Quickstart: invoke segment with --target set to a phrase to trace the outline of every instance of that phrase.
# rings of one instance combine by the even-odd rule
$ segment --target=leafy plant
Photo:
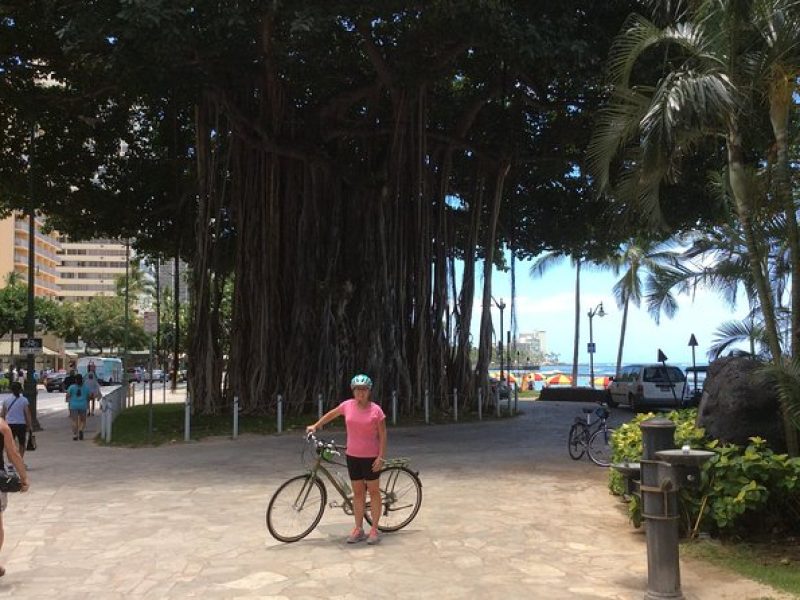
[[[704,430],[695,425],[697,414],[696,409],[669,412],[666,416],[676,424],[675,441],[677,448],[687,444],[693,448],[710,450],[716,454],[702,468],[699,488],[680,490],[681,513],[685,530],[695,532],[703,525],[715,532],[732,532],[746,523],[759,522],[762,530],[765,523],[786,527],[800,524],[800,459],[777,453],[768,448],[764,439],[755,437],[744,447],[731,444],[721,445],[718,440],[707,440]],[[641,422],[655,416],[650,413],[638,416],[630,422],[619,427],[612,440],[613,462],[637,462],[642,452]],[[635,495],[630,498],[629,511],[633,523],[638,526],[641,521],[641,498]],[[608,485],[614,494],[623,493],[623,481],[619,474],[612,470]],[[776,514],[783,521],[773,523]]]

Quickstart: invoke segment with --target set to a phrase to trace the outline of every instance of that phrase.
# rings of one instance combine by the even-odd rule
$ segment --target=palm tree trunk
[[[572,370],[572,387],[577,386],[578,374],[579,347],[580,339],[580,280],[581,260],[579,257],[576,261],[575,305],[575,320],[574,343]]]
[[[623,306],[623,313],[617,359],[616,364],[615,376],[619,377],[621,371],[624,343],[626,332],[627,320],[630,298],[626,293]]]

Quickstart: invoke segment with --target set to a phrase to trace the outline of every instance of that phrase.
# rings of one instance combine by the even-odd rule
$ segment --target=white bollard
[[[458,395],[457,388],[453,388],[453,401],[454,417],[454,421],[458,422]]]
[[[482,388],[479,387],[477,391],[478,416],[480,422],[481,419],[482,421]]]
[[[187,442],[191,440],[190,433],[191,409],[191,400],[190,395],[188,391],[188,385],[187,390],[185,402],[185,411],[184,434],[184,441]]]
[[[393,389],[392,394],[392,424],[396,426],[397,420],[397,391]]]
[[[318,419],[321,419],[323,415],[323,397],[321,393],[319,393],[318,396]]]
[[[282,395],[279,394],[277,397],[277,432],[280,433],[282,432],[282,422],[283,402]]]
[[[238,436],[239,424],[238,419],[239,421],[239,397],[234,395],[233,410],[233,437],[235,440]]]
[[[426,388],[424,396],[424,405],[425,423],[429,425],[429,392]]]

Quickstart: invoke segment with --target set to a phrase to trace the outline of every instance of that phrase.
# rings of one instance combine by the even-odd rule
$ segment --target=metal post
[[[184,441],[186,442],[190,441],[190,433],[191,411],[191,399],[187,385],[187,390],[185,402],[185,408],[184,431]]]
[[[515,384],[514,395],[514,413],[515,415],[518,410],[518,406],[519,386]]]
[[[477,393],[478,418],[480,420],[478,421],[482,420],[482,389],[483,388],[479,387]]]
[[[277,399],[277,432],[280,433],[282,432],[283,410],[283,399],[281,394],[278,394]]]
[[[28,277],[26,326],[29,344],[32,344],[35,333],[35,217],[34,194],[34,162],[36,127],[35,122],[31,127],[29,167],[29,196],[28,200],[29,216],[28,263]],[[25,394],[30,404],[30,410],[33,422],[32,427],[34,431],[42,429],[38,421],[37,400],[37,386],[33,375],[35,368],[35,357],[29,345],[27,357],[27,372],[24,384]]]
[[[321,393],[319,393],[318,396],[318,419],[321,419],[323,415],[323,397]]]
[[[424,399],[424,405],[425,423],[429,425],[429,390],[427,389],[425,390]]]
[[[148,436],[152,435],[153,429],[153,344],[151,339],[150,346],[149,364],[150,378],[149,385],[150,393],[148,415]]]
[[[238,395],[234,396],[233,409],[233,437],[234,439],[238,437],[239,425],[238,419],[239,415],[239,399]]]
[[[642,422],[640,426],[642,432],[643,452],[641,463],[641,475],[642,513],[645,520],[648,570],[648,585],[644,600],[684,600],[680,587],[680,572],[679,568],[677,492],[673,489],[666,490],[662,489],[659,474],[659,465],[663,464],[656,456],[657,451],[675,448],[674,438],[675,424],[662,416]]]
[[[594,363],[593,359],[594,353],[592,350],[593,338],[593,319],[594,313],[590,310],[589,315],[589,347],[590,369],[590,386],[593,390],[595,388],[594,375]]]
[[[458,422],[458,395],[457,388],[453,388],[453,405],[454,417],[454,421]]]
[[[397,424],[397,391],[393,389],[392,394],[392,424],[395,425]]]
[[[495,415],[498,419],[500,416],[500,393],[499,382],[498,385],[495,389]]]

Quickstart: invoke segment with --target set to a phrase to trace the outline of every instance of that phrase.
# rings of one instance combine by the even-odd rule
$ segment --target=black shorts
[[[354,457],[347,455],[346,458],[349,476],[351,480],[355,481],[368,480],[366,481],[374,480],[379,478],[379,472],[372,471],[372,465],[377,457],[366,458],[358,457]]]
[[[9,424],[13,437],[17,439],[20,447],[25,448],[27,439],[27,424]]]

